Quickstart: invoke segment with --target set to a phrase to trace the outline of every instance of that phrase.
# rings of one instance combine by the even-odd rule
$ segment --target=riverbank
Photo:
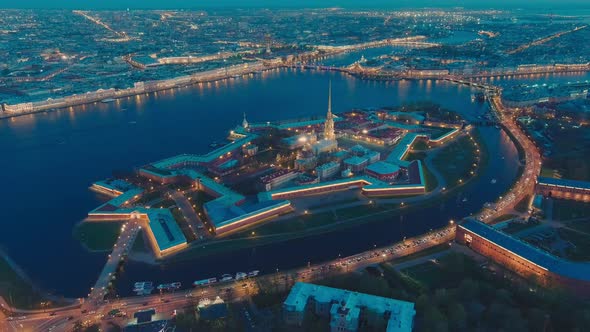
[[[38,289],[22,269],[4,252],[0,249],[0,295],[10,307],[26,310],[45,309],[53,308],[69,304],[62,298],[54,297],[44,294],[42,290]]]

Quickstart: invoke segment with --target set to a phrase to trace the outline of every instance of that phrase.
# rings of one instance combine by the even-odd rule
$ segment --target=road
[[[262,286],[268,291],[274,289],[281,290],[290,288],[294,282],[301,281],[312,282],[316,280],[357,270],[376,264],[413,254],[437,245],[447,243],[453,240],[455,235],[455,227],[451,225],[443,229],[397,243],[386,247],[378,248],[347,257],[339,258],[318,264],[310,264],[301,268],[285,271],[280,271],[243,280],[221,283],[170,293],[122,298],[113,302],[101,301],[97,297],[104,293],[102,289],[91,293],[90,298],[79,308],[69,308],[65,310],[57,310],[38,311],[30,314],[10,317],[7,321],[7,331],[46,331],[53,326],[55,331],[71,331],[76,321],[104,324],[109,321],[122,322],[121,318],[107,318],[108,312],[116,308],[130,314],[140,310],[154,308],[158,312],[170,316],[174,311],[196,303],[202,299],[214,299],[218,296],[228,302],[240,301],[260,292]],[[109,275],[104,270],[96,285],[104,285]],[[124,253],[124,249],[113,250],[113,254]],[[123,232],[124,236],[131,236],[131,233]],[[135,226],[137,229],[138,224],[131,224],[127,227]]]
[[[108,286],[115,274],[121,260],[128,254],[134,243],[135,239],[141,228],[141,226],[138,221],[131,219],[131,220],[123,224],[121,228],[121,232],[105,265],[94,286],[91,290],[88,298],[82,306],[83,309],[90,310],[100,303],[106,294]]]
[[[524,169],[521,176],[506,195],[500,196],[494,207],[483,210],[477,218],[482,221],[488,223],[492,222],[495,218],[511,212],[521,200],[530,195],[534,195],[534,191],[537,177],[540,174],[542,161],[539,150],[534,143],[519,126],[516,121],[517,109],[512,109],[505,107],[502,103],[500,95],[498,94],[493,96],[488,96],[492,110],[496,111],[503,127],[514,139],[516,144],[521,146],[524,153]]]
[[[195,239],[205,239],[210,237],[210,233],[207,232],[205,226],[193,208],[190,201],[184,195],[182,191],[176,190],[168,190],[167,193],[174,201],[182,213],[183,216],[193,234]]]

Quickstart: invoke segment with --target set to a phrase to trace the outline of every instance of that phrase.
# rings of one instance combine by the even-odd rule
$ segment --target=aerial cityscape
[[[582,1],[549,2],[507,1],[368,1],[362,4],[345,0],[271,2],[264,0],[206,2],[200,5],[171,1],[76,3],[64,0],[47,3],[34,0],[0,6],[0,136],[3,230],[0,234],[0,332],[89,331],[590,331],[590,43],[590,5]]]

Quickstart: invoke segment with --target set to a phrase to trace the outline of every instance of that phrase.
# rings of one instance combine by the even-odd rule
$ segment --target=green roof
[[[377,174],[391,174],[399,171],[401,169],[398,165],[383,161],[379,161],[368,166],[366,170],[373,172]]]
[[[149,225],[154,236],[160,251],[163,251],[185,243],[187,242],[185,237],[169,209],[155,209],[153,210],[146,210],[149,220]]]
[[[360,315],[360,309],[369,311],[385,317],[386,312],[390,314],[390,318],[387,321],[387,331],[394,332],[411,331],[413,327],[413,323],[416,312],[414,308],[414,303],[383,297],[323,286],[301,282],[297,282],[292,288],[287,298],[283,304],[284,310],[295,312],[304,312],[308,303],[308,299],[312,298],[319,303],[327,303],[349,309],[348,313],[356,318]]]

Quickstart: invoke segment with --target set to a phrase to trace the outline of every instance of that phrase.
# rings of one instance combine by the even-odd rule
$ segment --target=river
[[[0,242],[5,250],[41,287],[71,298],[86,295],[106,260],[106,254],[87,253],[72,236],[72,228],[101,202],[88,188],[91,183],[110,176],[114,170],[129,170],[155,160],[181,153],[203,153],[209,150],[209,144],[224,137],[231,128],[240,123],[244,111],[250,122],[261,122],[325,114],[327,107],[327,89],[330,78],[333,85],[333,110],[338,113],[356,107],[363,108],[393,105],[411,101],[432,100],[460,113],[467,118],[474,118],[488,110],[485,105],[471,102],[471,88],[446,82],[422,81],[377,82],[360,80],[340,73],[288,70],[276,70],[248,78],[236,79],[124,99],[108,104],[101,103],[0,121],[0,154],[4,157],[0,174],[2,210]],[[120,281],[123,291],[135,280],[151,280],[157,283],[179,281],[187,284],[197,279],[256,269],[267,272],[355,253],[377,245],[385,245],[447,224],[450,219],[459,219],[479,210],[485,202],[493,201],[513,183],[517,167],[516,150],[505,134],[494,127],[479,128],[489,152],[490,163],[481,176],[461,190],[462,195],[470,200],[458,204],[455,196],[436,208],[422,210],[395,217],[386,218],[368,224],[332,233],[197,259],[190,262],[155,267],[133,262],[127,264]]]

